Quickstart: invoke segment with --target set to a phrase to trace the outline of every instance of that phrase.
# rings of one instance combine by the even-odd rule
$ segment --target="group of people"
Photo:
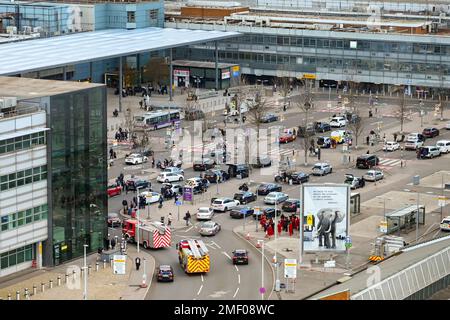
[[[299,231],[300,227],[300,218],[293,214],[288,217],[282,214],[278,222],[277,227],[277,232],[279,236],[284,232],[289,233],[289,236],[292,236],[295,230]],[[275,225],[274,221],[272,217],[268,218],[263,214],[260,221],[260,224],[264,231],[267,237],[269,238],[273,236],[275,231]]]
[[[126,129],[122,129],[120,126],[119,128],[115,135],[115,139],[118,141],[124,141],[128,140],[128,131]]]

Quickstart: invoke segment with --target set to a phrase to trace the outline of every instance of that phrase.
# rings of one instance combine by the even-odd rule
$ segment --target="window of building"
[[[135,17],[135,12],[133,11],[128,11],[127,14],[127,23],[134,23],[136,22]]]
[[[159,11],[158,9],[151,9],[153,10],[149,10],[149,19],[152,20],[156,20],[158,19],[158,15]]]
[[[3,253],[0,256],[0,269],[5,269],[24,262],[32,261],[34,257],[33,246],[34,245],[28,245],[23,247]]]
[[[47,178],[47,165],[21,171],[7,175],[0,176],[0,191],[3,191],[34,182],[36,182]]]
[[[0,222],[0,232],[5,231],[12,230],[31,223],[41,221],[47,219],[48,212],[48,208],[47,204],[43,205],[21,211],[6,215],[1,217]]]
[[[40,145],[45,145],[46,141],[46,137],[45,131],[26,135],[10,139],[0,141],[0,154],[22,150],[28,149],[28,148]]]

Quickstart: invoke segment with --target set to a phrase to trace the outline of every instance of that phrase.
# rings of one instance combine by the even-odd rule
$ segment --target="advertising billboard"
[[[302,186],[302,213],[303,229],[302,236],[303,252],[346,251],[345,243],[349,228],[349,214],[350,190],[348,185],[340,184],[306,184]]]

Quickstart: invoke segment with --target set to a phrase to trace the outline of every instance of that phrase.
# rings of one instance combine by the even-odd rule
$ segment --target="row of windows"
[[[343,49],[347,49],[369,51],[391,53],[422,53],[440,55],[446,55],[450,54],[450,46],[434,44],[406,43],[363,40],[337,40],[314,38],[287,36],[274,36],[252,35],[247,34],[247,35],[226,40],[226,42],[265,45],[271,45],[318,48]]]
[[[0,141],[0,154],[21,150],[27,149],[37,145],[44,145],[46,142],[45,131],[35,133],[22,136]]]
[[[0,217],[0,231],[6,231],[18,228],[25,225],[35,222],[47,219],[48,211],[47,204],[39,206]]]
[[[220,59],[234,62],[239,61],[246,61],[267,64],[296,64],[315,67],[338,68],[363,70],[382,71],[388,71],[412,73],[420,73],[444,75],[450,74],[450,65],[417,63],[411,63],[407,62],[403,63],[396,60],[388,60],[378,61],[374,60],[352,59],[328,58],[304,57],[271,54],[267,54],[247,52],[228,52],[220,52]]]
[[[47,165],[37,167],[17,172],[6,175],[0,176],[0,191],[4,191],[10,189],[18,187],[35,182],[47,179]]]
[[[0,254],[0,269],[5,269],[24,262],[31,261],[33,260],[33,245],[28,245],[23,247],[13,250]]]

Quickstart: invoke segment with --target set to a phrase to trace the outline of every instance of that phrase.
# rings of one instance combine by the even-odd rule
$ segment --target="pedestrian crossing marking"
[[[380,158],[379,165],[380,168],[391,168],[396,166],[400,166],[402,160],[400,159],[384,158]]]

